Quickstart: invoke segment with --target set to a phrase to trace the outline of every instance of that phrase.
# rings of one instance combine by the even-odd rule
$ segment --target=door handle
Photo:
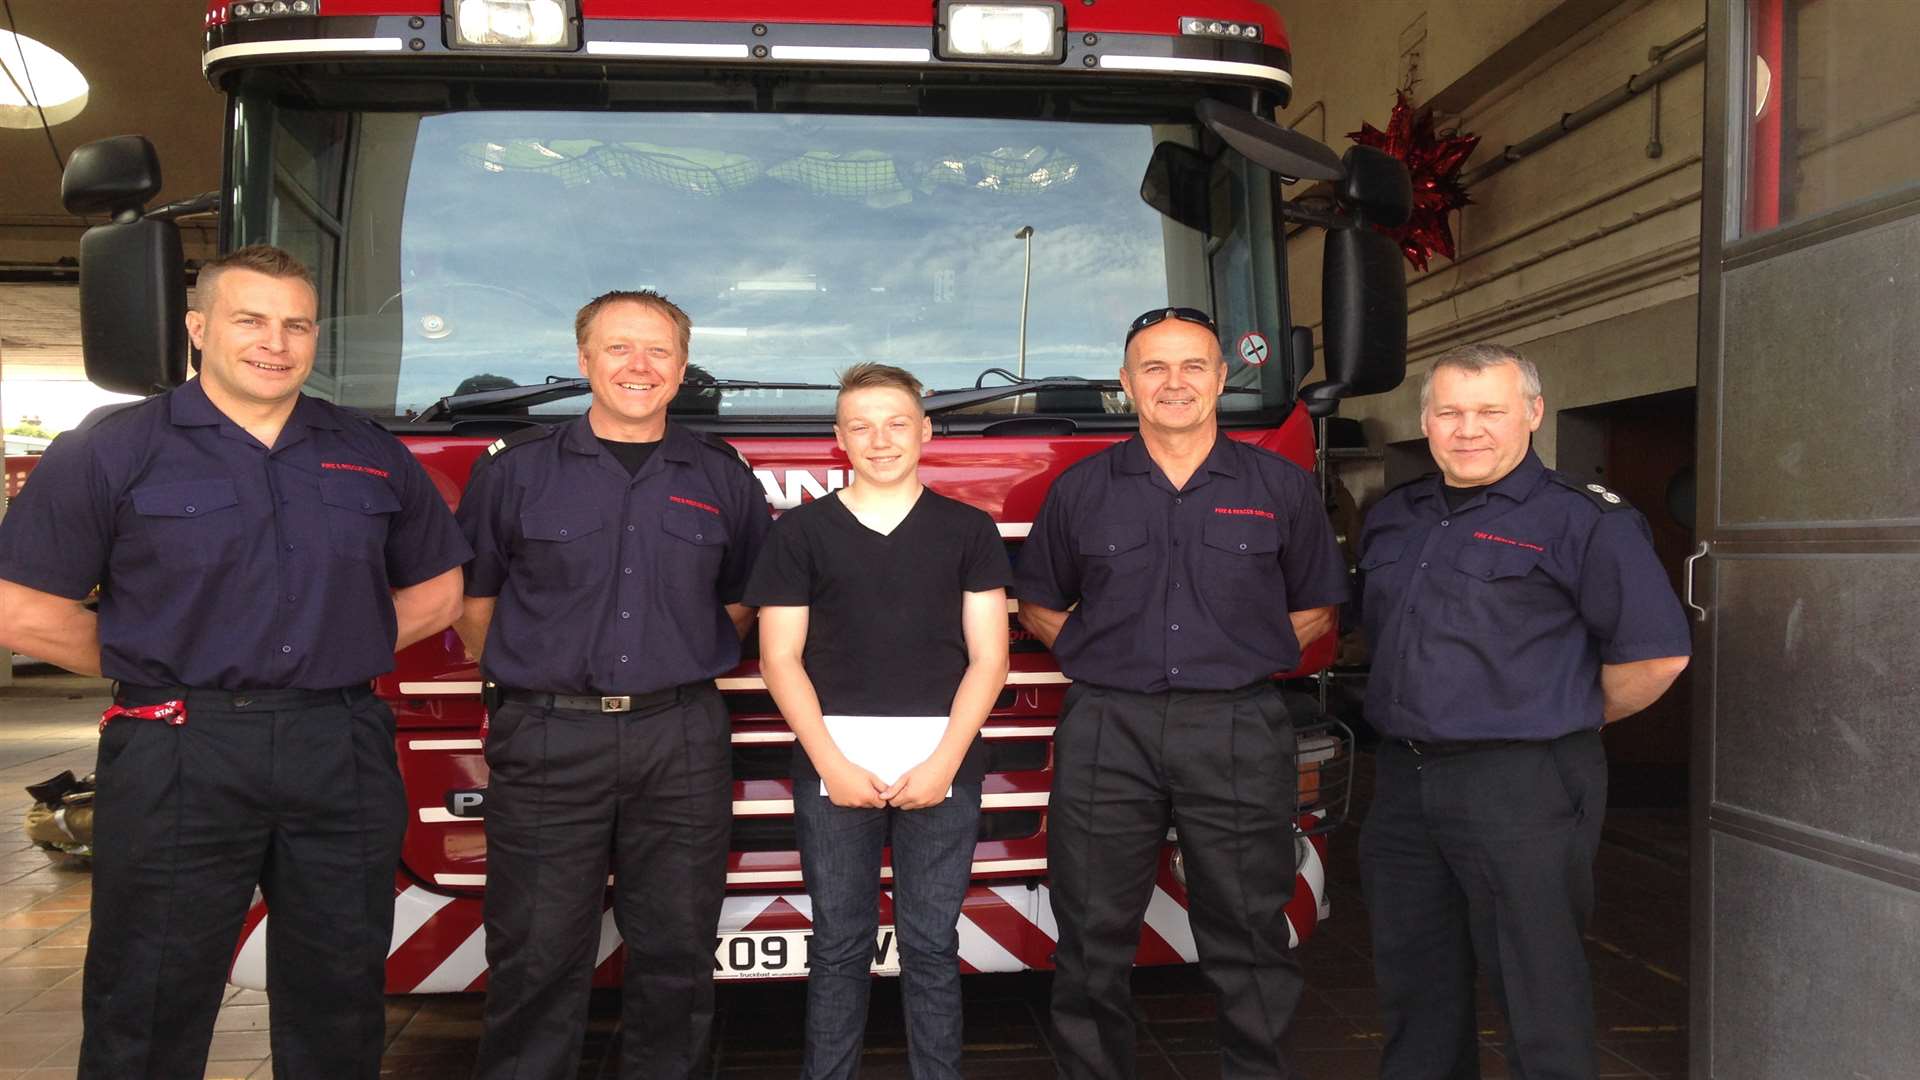
[[[1694,601],[1694,568],[1697,561],[1709,554],[1710,544],[1704,541],[1699,544],[1699,549],[1685,560],[1684,569],[1684,604],[1693,612],[1695,621],[1704,621],[1708,615],[1707,610]]]

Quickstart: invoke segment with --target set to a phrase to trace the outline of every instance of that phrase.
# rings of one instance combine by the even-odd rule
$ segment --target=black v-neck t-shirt
[[[964,594],[1010,586],[1011,567],[995,523],[984,511],[925,489],[904,519],[885,536],[867,527],[834,494],[786,511],[776,523],[749,580],[744,602],[752,606],[805,606],[810,610],[803,661],[825,715],[947,716],[969,661],[962,616]],[[977,738],[955,779],[976,782],[984,773],[984,752]],[[796,743],[793,767],[796,780],[817,779],[813,765]]]

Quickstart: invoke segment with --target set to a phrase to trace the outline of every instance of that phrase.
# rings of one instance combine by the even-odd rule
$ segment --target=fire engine
[[[1256,0],[919,0],[729,0],[215,0],[205,13],[204,73],[228,97],[224,188],[201,199],[149,209],[161,183],[153,147],[132,135],[78,149],[62,182],[68,209],[110,218],[82,238],[82,336],[89,377],[106,389],[151,394],[187,378],[180,215],[217,211],[223,248],[267,240],[299,254],[318,276],[322,344],[307,392],[374,414],[410,447],[451,505],[484,445],[510,431],[579,413],[588,399],[575,367],[572,312],[608,288],[657,288],[695,318],[687,384],[671,409],[676,423],[724,437],[747,459],[776,511],[844,485],[848,473],[830,437],[835,372],[862,359],[902,364],[925,381],[936,434],[922,465],[932,487],[991,512],[1008,544],[1020,544],[1054,475],[1138,428],[1115,378],[1128,319],[1158,305],[1198,306],[1219,321],[1231,374],[1220,412],[1224,431],[1315,467],[1315,423],[1345,396],[1390,390],[1404,374],[1405,284],[1397,247],[1376,229],[1404,221],[1411,192],[1400,164],[1364,147],[1337,154],[1270,119],[1291,93],[1289,43],[1274,12]],[[451,631],[408,648],[376,689],[392,706],[410,807],[387,978],[393,992],[473,991],[486,985],[481,899],[487,878],[481,675]],[[1056,933],[1045,882],[1052,725],[1067,682],[1047,652],[1012,625],[1013,670],[983,733],[990,752],[983,820],[959,929],[968,971],[1047,969]],[[735,823],[715,977],[804,976],[809,908],[794,847],[787,763],[792,743],[751,658],[718,681],[733,713]],[[1321,838],[1330,799],[1315,782],[1344,750],[1302,697],[1300,874],[1287,917],[1303,940],[1325,912]],[[1170,836],[1141,938],[1141,964],[1194,960],[1177,836]],[[1322,229],[1322,378],[1303,386],[1317,351],[1312,331],[1291,321],[1286,235]],[[256,904],[235,953],[234,982],[263,985],[266,910]],[[597,981],[616,981],[621,943],[609,914],[602,926]],[[875,972],[898,970],[884,899]],[[1330,663],[1329,637],[1309,649],[1296,681]]]

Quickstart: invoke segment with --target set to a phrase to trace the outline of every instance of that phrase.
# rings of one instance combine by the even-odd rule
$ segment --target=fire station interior
[[[1436,471],[1421,428],[1419,386],[1434,356],[1471,341],[1509,344],[1538,365],[1546,410],[1532,446],[1546,465],[1615,493],[1643,514],[1674,591],[1705,609],[1715,601],[1693,560],[1713,537],[1715,476],[1735,430],[1720,423],[1741,358],[1721,351],[1723,287],[1767,256],[1752,217],[1750,162],[1727,149],[1734,97],[1755,94],[1757,116],[1784,99],[1797,161],[1778,168],[1775,219],[1796,244],[1899,220],[1920,182],[1920,91],[1904,55],[1920,31],[1920,6],[1860,0],[1272,0],[1291,39],[1293,94],[1276,122],[1342,151],[1365,125],[1387,130],[1399,94],[1429,125],[1400,146],[1420,189],[1457,192],[1407,237],[1408,377],[1396,390],[1345,400],[1322,429],[1329,512],[1349,560],[1367,513],[1392,489]],[[1761,672],[1764,658],[1698,662],[1653,706],[1604,730],[1610,780],[1593,921],[1586,933],[1602,1077],[1913,1076],[1911,1017],[1917,968],[1875,974],[1865,955],[1726,943],[1709,917],[1730,885],[1702,845],[1725,843],[1703,798],[1733,753],[1709,722],[1716,684]],[[82,366],[77,251],[88,222],[61,208],[59,162],[87,141],[138,131],[159,149],[167,203],[221,188],[225,101],[200,75],[201,17],[195,4],[6,0],[0,37],[0,403],[11,497],[48,441],[115,396],[88,385]],[[17,655],[0,668],[0,1078],[75,1076],[90,889],[88,861],[30,838],[31,786],[63,772],[88,775],[108,685]],[[1292,1054],[1302,1076],[1332,1078],[1377,1076],[1384,1033],[1356,848],[1378,741],[1362,707],[1369,657],[1358,627],[1343,626],[1337,660],[1316,691],[1354,732],[1350,795],[1326,841],[1328,916],[1299,951],[1308,986],[1294,1025]],[[1826,1066],[1808,1067],[1801,1045],[1743,1059],[1731,1047],[1757,1030],[1740,1016],[1759,999],[1712,976],[1733,948],[1760,949],[1754,984],[1807,978],[1844,1004],[1855,980],[1878,995],[1858,1007],[1883,1022],[1872,1040],[1822,1043]],[[1046,972],[966,976],[966,1076],[1053,1076]],[[1212,993],[1193,964],[1136,971],[1140,1077],[1220,1076]],[[712,1075],[739,1078],[796,1075],[805,998],[800,981],[723,983]],[[480,1041],[480,994],[390,995],[383,1077],[464,1077]],[[1863,862],[1893,967],[1914,958],[1920,883],[1911,835]],[[229,988],[213,1040],[207,1077],[272,1076],[265,993]],[[1322,337],[1319,230],[1291,228],[1285,242],[1292,320]],[[899,980],[877,983],[862,1075],[907,1076]],[[618,991],[596,991],[582,1076],[615,1076]],[[1869,342],[1807,334],[1793,379],[1836,378]],[[1484,990],[1478,1008],[1481,1076],[1511,1076],[1502,1012]],[[206,212],[180,220],[189,265],[218,251],[219,218]],[[1784,714],[1759,723],[1782,753],[1796,753],[1814,721]],[[1765,465],[1791,486],[1843,483],[1800,470],[1792,443]],[[1755,57],[1745,29],[1785,27],[1786,49]],[[1866,806],[1914,803],[1913,768]],[[1912,703],[1910,678],[1847,692]],[[1849,444],[1911,446],[1912,433],[1891,428]],[[1836,421],[1809,408],[1798,420],[1816,440]],[[1713,643],[1719,614],[1694,624],[1697,653]],[[1478,141],[1448,170],[1433,163],[1468,137]],[[1911,245],[1885,279],[1913,282]],[[1873,346],[1909,365],[1910,343]],[[1848,553],[1871,547],[1877,535],[1854,531]]]

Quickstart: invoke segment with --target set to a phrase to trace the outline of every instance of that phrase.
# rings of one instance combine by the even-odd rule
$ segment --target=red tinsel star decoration
[[[1398,242],[1415,269],[1426,271],[1429,255],[1437,253],[1451,260],[1455,257],[1454,239],[1448,221],[1449,212],[1472,201],[1458,181],[1458,173],[1481,138],[1476,135],[1463,135],[1455,131],[1436,134],[1431,112],[1415,114],[1408,91],[1399,91],[1385,132],[1365,122],[1361,130],[1347,135],[1358,144],[1377,147],[1404,162],[1412,180],[1412,213],[1407,223],[1398,229],[1380,229]]]

